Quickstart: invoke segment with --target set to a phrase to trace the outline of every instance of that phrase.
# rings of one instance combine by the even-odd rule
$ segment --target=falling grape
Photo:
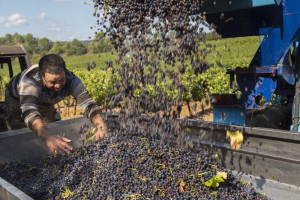
[[[137,1],[133,0],[125,1],[96,0],[95,4],[97,20],[100,30],[109,38],[119,57],[106,68],[112,68],[114,72],[111,79],[115,80],[108,90],[113,91],[117,98],[112,95],[106,99],[106,110],[113,110],[116,105],[123,115],[119,115],[119,122],[125,125],[122,126],[126,129],[126,124],[130,124],[138,128],[139,119],[142,114],[147,114],[154,119],[150,121],[148,126],[158,130],[163,123],[156,119],[157,116],[164,121],[181,117],[182,107],[185,101],[189,102],[184,98],[191,93],[191,89],[182,83],[187,73],[196,75],[205,71],[211,66],[206,59],[207,55],[214,51],[215,47],[211,45],[206,44],[205,37],[204,26],[210,28],[204,20],[200,13],[200,9],[202,5],[203,1],[165,1],[149,0]],[[183,132],[177,129],[178,126],[175,121],[172,127],[161,134],[179,135]],[[178,139],[180,145],[185,142]],[[169,94],[164,91],[175,91]]]

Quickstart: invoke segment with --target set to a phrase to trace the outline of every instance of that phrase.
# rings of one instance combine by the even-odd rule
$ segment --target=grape
[[[196,149],[175,147],[167,144],[161,145],[161,139],[157,134],[157,137],[153,137],[146,133],[137,133],[134,132],[125,134],[115,133],[108,138],[95,143],[90,144],[76,150],[67,156],[62,156],[54,157],[48,156],[36,161],[26,161],[17,163],[5,164],[1,164],[0,169],[0,176],[7,180],[14,185],[35,199],[78,199],[147,199],[238,199],[268,199],[255,191],[250,185],[244,184],[233,176],[231,172],[221,166],[217,157],[212,155],[211,149],[204,147]],[[220,183],[220,186],[215,188],[205,186],[204,182],[212,178],[218,172],[227,172],[227,178],[224,183]]]

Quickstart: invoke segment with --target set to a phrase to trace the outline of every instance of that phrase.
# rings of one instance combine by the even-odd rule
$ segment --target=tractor
[[[0,48],[0,78],[2,87],[0,92],[2,97],[4,97],[5,89],[5,85],[6,83],[4,79],[8,77],[10,79],[19,72],[24,70],[30,67],[30,62],[28,54],[26,50],[23,45],[14,45],[10,46],[6,45],[1,45]],[[4,100],[3,98],[0,102],[0,131],[5,131],[7,130],[5,117],[5,109]]]

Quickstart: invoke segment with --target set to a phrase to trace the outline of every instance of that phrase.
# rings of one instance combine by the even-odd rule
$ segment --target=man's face
[[[65,73],[63,72],[59,74],[55,74],[47,73],[47,71],[43,77],[43,81],[46,87],[56,92],[58,92],[62,89],[66,82]]]

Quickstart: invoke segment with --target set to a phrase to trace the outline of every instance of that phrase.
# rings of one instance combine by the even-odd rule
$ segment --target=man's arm
[[[94,125],[96,125],[97,130],[96,135],[96,140],[98,140],[103,137],[107,136],[108,129],[104,121],[101,116],[101,109],[97,104],[97,102],[92,99],[89,93],[86,88],[82,82],[75,74],[70,87],[71,91],[71,95],[77,100],[77,102],[80,106],[84,112],[84,116],[85,116],[92,121]]]
[[[54,154],[60,154],[64,155],[70,153],[70,152],[73,148],[67,143],[71,142],[71,140],[65,137],[58,135],[55,134],[46,127],[42,120],[38,117],[32,122],[32,131],[40,138],[45,142],[49,150]]]

